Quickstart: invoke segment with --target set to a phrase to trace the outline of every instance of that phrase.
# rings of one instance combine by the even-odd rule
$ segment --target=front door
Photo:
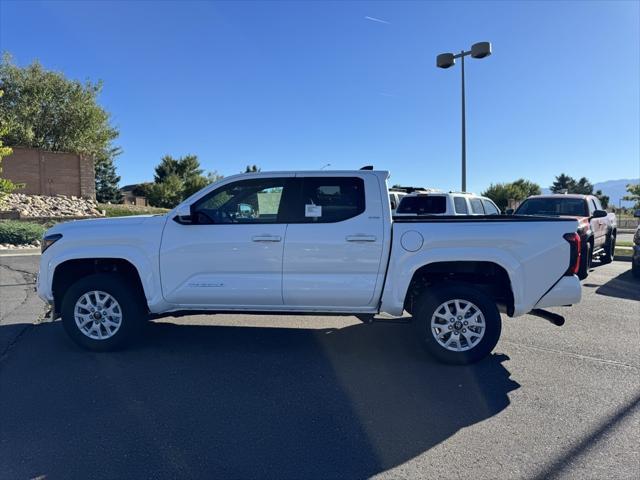
[[[298,201],[292,214],[293,220],[287,229],[283,267],[283,296],[285,305],[303,307],[364,308],[372,306],[379,277],[384,238],[382,199],[378,193],[380,189],[375,175],[363,175],[359,177],[326,176],[296,177],[299,189]],[[365,196],[365,187],[374,193]],[[385,191],[384,200],[388,201]]]
[[[194,202],[192,209],[192,224],[181,224],[169,219],[164,230],[160,254],[160,265],[163,296],[168,302],[193,307],[240,308],[244,306],[251,308],[267,307],[282,304],[282,264],[286,224],[282,222],[281,206],[285,204],[290,180],[286,175],[275,178],[263,177],[226,183]]]

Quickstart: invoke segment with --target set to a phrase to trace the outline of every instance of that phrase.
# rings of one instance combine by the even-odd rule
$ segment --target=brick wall
[[[12,147],[13,153],[2,160],[2,176],[16,183],[24,183],[25,187],[17,192],[36,195],[62,195],[95,198],[95,175],[93,159],[91,157],[62,152],[52,152],[35,149],[19,147]]]

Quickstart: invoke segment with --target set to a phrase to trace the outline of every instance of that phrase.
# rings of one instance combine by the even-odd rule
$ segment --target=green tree
[[[604,194],[603,193],[600,189],[596,191],[594,195],[600,200],[601,204],[604,209],[607,209],[609,205],[610,197]]]
[[[254,173],[259,172],[262,170],[258,166],[254,164],[255,165],[247,165],[244,173]]]
[[[504,211],[508,206],[509,200],[513,200],[519,202],[532,195],[538,195],[542,192],[540,186],[522,178],[510,183],[503,183],[491,184],[489,188],[481,194],[487,197],[494,201],[499,208]]]
[[[557,175],[555,180],[550,188],[551,192],[556,193],[563,193],[563,191],[570,192],[574,187],[576,183],[575,179],[563,173],[558,176]]]
[[[209,173],[205,176],[196,155],[189,155],[179,158],[175,158],[169,155],[165,155],[155,169],[154,182],[149,184],[145,184],[141,187],[144,191],[147,198],[152,206],[172,208],[189,196],[222,177],[214,171]]]
[[[166,208],[173,208],[183,200],[184,196],[184,182],[180,177],[175,174],[168,174],[162,182],[156,182],[145,185],[145,194],[151,206]]]
[[[118,135],[118,130],[110,124],[110,115],[98,104],[98,97],[102,89],[102,83],[82,82],[67,79],[62,73],[46,70],[37,61],[25,67],[20,67],[13,64],[9,55],[5,55],[0,63],[0,85],[6,94],[0,101],[0,123],[4,128],[0,138],[7,146],[23,146],[54,151],[62,151],[93,156],[96,163],[97,178],[96,190],[100,190],[116,178],[113,164],[114,152],[119,151],[113,147],[112,142]],[[105,177],[99,177],[104,173]]]
[[[578,181],[574,183],[574,184],[568,193],[571,193],[587,195],[593,195],[593,186],[586,177],[581,177]]]
[[[640,209],[640,183],[638,184],[627,184],[627,191],[630,195],[625,195],[622,199],[626,201],[630,201],[634,202],[633,209]]]
[[[7,194],[11,193],[21,186],[16,184],[5,178],[0,177],[0,202],[2,202],[3,197]],[[0,176],[2,173],[2,168],[1,163],[3,158],[8,156],[12,154],[12,149],[9,147],[3,145],[2,138],[8,129],[0,122]],[[4,93],[0,88],[0,98],[2,98]]]
[[[117,175],[113,159],[122,152],[117,146],[109,150],[108,155],[96,157],[95,162],[96,196],[97,201],[103,203],[121,203],[122,199],[122,195],[119,189],[119,184],[121,177]]]

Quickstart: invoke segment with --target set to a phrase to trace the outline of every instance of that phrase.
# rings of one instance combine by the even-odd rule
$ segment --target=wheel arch
[[[493,261],[461,260],[463,261],[438,261],[425,264],[416,269],[412,277],[404,297],[404,306],[407,311],[411,312],[413,308],[413,301],[430,286],[446,283],[462,283],[474,286],[488,294],[504,312],[512,317],[515,308],[514,294],[509,274],[503,266]]]
[[[64,260],[54,268],[51,287],[54,300],[55,315],[59,314],[63,299],[70,286],[74,284],[77,280],[96,273],[116,273],[121,275],[128,279],[147,307],[147,294],[142,281],[142,277],[138,269],[132,262],[125,258],[105,257],[94,257],[90,258],[80,258]]]

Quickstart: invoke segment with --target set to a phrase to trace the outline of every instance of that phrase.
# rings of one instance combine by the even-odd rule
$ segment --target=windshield
[[[577,198],[531,198],[522,203],[518,208],[515,213],[525,215],[556,215],[579,216],[588,216],[587,204],[583,199]]]

